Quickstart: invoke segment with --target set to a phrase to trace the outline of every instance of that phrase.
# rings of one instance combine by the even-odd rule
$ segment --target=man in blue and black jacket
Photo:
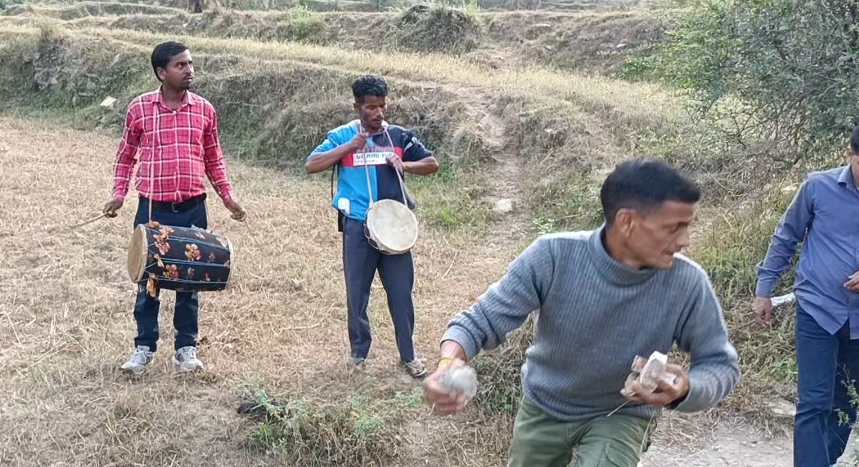
[[[353,83],[354,106],[359,118],[328,132],[327,138],[308,156],[306,167],[307,173],[317,173],[336,167],[338,174],[337,190],[333,197],[332,205],[338,210],[339,226],[343,236],[343,259],[347,293],[348,325],[351,348],[350,365],[362,370],[371,344],[371,333],[367,311],[371,285],[377,269],[387,294],[389,308],[393,321],[401,362],[412,377],[422,377],[427,370],[416,357],[413,341],[414,321],[414,304],[413,300],[414,268],[411,252],[395,255],[386,255],[374,248],[365,236],[364,225],[371,193],[374,201],[385,199],[403,201],[404,195],[396,172],[426,175],[437,172],[439,165],[432,153],[408,130],[385,122],[387,84],[381,77],[363,76]],[[407,197],[407,205],[414,210],[414,203]]]

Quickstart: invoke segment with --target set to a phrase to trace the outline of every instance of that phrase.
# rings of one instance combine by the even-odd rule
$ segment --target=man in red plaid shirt
[[[165,42],[154,48],[151,58],[152,69],[161,84],[160,89],[137,97],[129,104],[123,136],[116,157],[113,196],[104,208],[104,214],[115,218],[128,192],[136,154],[140,162],[135,187],[140,195],[134,226],[152,221],[171,226],[208,228],[205,179],[209,179],[217,193],[236,220],[243,221],[246,213],[237,200],[227,176],[224,159],[219,141],[217,112],[207,100],[189,91],[194,75],[193,63],[189,49],[178,42]],[[123,370],[140,374],[153,359],[159,337],[158,318],[160,299],[148,295],[145,281],[139,285],[134,311],[137,328],[136,350],[127,362],[122,365]],[[198,327],[198,292],[177,292],[173,324],[176,331],[173,362],[181,369],[191,371],[203,368],[196,354]]]

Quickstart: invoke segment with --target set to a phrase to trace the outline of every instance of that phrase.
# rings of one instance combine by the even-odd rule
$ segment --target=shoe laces
[[[190,347],[180,351],[180,355],[185,356],[184,360],[187,361],[191,361],[196,359],[196,350],[194,347]]]
[[[144,364],[148,359],[147,354],[149,351],[139,346],[135,351],[131,358],[133,362]]]

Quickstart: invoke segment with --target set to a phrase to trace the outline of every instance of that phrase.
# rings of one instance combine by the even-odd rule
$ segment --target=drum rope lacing
[[[148,204],[148,222],[152,224],[152,208],[153,200],[152,198],[154,182],[154,171],[155,151],[161,148],[162,139],[160,133],[160,111],[156,107],[153,132],[156,138],[158,139],[157,144],[153,144],[153,151],[149,154],[151,154],[150,160],[148,161],[150,170],[150,176],[148,189],[149,189],[147,204]]]

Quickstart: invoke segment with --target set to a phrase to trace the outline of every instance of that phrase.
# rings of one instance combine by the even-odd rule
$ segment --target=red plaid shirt
[[[232,187],[227,177],[225,163],[218,136],[218,119],[214,107],[205,99],[187,90],[180,107],[173,112],[164,101],[160,90],[138,96],[129,104],[123,136],[116,157],[114,169],[114,197],[124,199],[128,192],[130,180],[138,150],[140,155],[135,187],[140,194],[154,201],[180,202],[205,193],[205,178],[208,177],[217,193],[225,202],[233,197]]]

